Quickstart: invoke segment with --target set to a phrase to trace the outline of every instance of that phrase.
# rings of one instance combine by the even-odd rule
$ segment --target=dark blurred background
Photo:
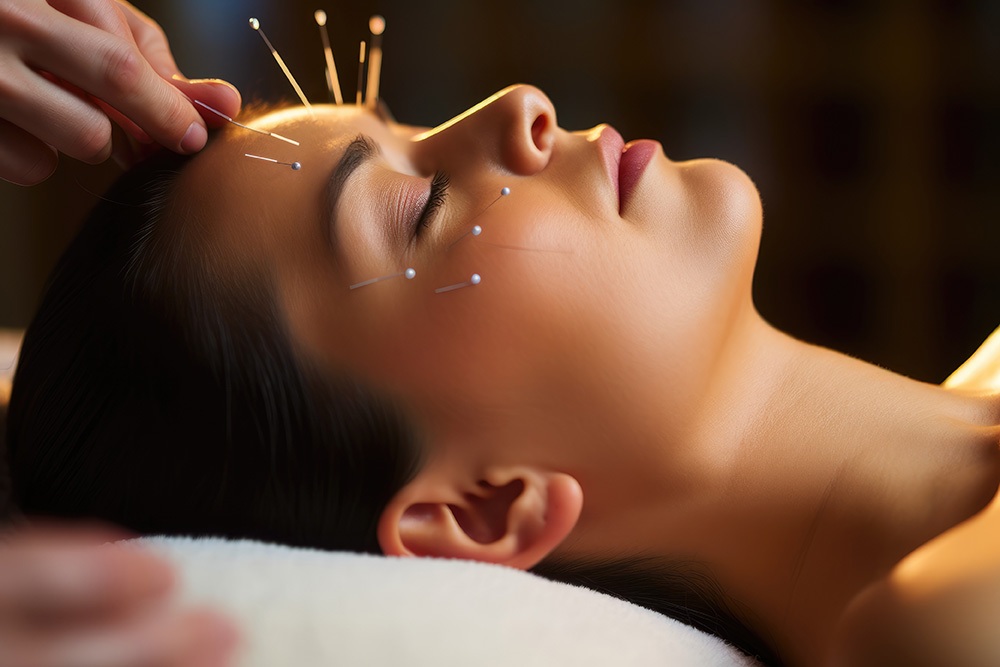
[[[375,12],[386,16],[382,94],[401,121],[435,125],[512,82],[534,83],[551,95],[563,128],[580,129],[608,120],[627,138],[657,137],[672,159],[715,156],[741,165],[760,187],[765,207],[765,230],[754,293],[764,317],[794,335],[838,349],[920,379],[939,383],[1000,321],[1000,2],[993,0],[510,0],[503,2],[389,0],[342,2],[323,6],[323,0],[135,0],[165,27],[182,71],[190,77],[219,76],[234,82],[248,98],[274,99],[295,96],[260,40],[246,25],[255,15],[313,102],[326,100],[323,61],[313,10],[326,9],[344,91],[353,96],[359,40],[367,38],[367,18]],[[24,189],[0,182],[0,327],[22,327],[29,321],[48,270],[89,206],[118,172],[112,163],[95,169],[64,158],[57,174],[42,186]]]

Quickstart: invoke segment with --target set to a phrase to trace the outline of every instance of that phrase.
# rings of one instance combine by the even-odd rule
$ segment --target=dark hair
[[[127,173],[96,208],[55,269],[40,308],[25,336],[10,405],[8,440],[15,498],[24,514],[101,518],[142,533],[209,535],[254,539],[326,549],[378,552],[375,529],[381,510],[419,468],[420,444],[393,404],[349,378],[335,377],[303,358],[290,343],[266,267],[244,266],[238,281],[223,280],[213,271],[198,235],[183,228],[198,221],[169,219],[171,187],[186,158],[163,156]],[[610,560],[570,563],[551,560],[535,568],[542,576],[593,588],[660,612],[727,639],[748,654],[773,659],[765,644],[754,636],[705,570],[685,564],[674,567],[643,560]]]
[[[15,499],[23,513],[75,517],[100,517],[141,533],[209,534],[331,549],[378,551],[375,529],[380,511],[417,470],[419,447],[393,405],[350,379],[323,372],[294,351],[274,298],[272,281],[264,268],[241,264],[240,276],[224,282],[211,268],[192,220],[163,220],[174,180],[186,159],[167,154],[126,174],[92,213],[52,274],[38,313],[26,333],[10,402],[8,444]]]

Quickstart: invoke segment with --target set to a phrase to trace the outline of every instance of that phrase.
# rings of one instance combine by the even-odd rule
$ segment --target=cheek
[[[352,343],[359,365],[408,396],[417,395],[457,404],[472,403],[509,405],[551,388],[551,377],[569,378],[580,367],[579,354],[605,345],[608,321],[621,322],[615,311],[628,301],[618,292],[629,271],[623,268],[621,249],[631,235],[625,228],[583,218],[558,198],[525,196],[505,203],[504,212],[482,221],[483,234],[463,237],[449,249],[447,240],[411,283],[384,286],[380,294],[363,295],[379,299],[378,314],[358,322],[361,333]],[[480,283],[439,294],[434,289],[468,282],[474,273],[482,277]]]
[[[483,234],[463,237],[448,251],[446,242],[432,260],[418,267],[417,279],[375,286],[367,293],[352,294],[348,361],[360,373],[420,404],[421,400],[454,405],[511,405],[571,385],[626,389],[646,373],[652,360],[665,362],[680,375],[711,360],[713,341],[725,330],[727,315],[739,299],[749,299],[749,281],[759,230],[759,201],[747,177],[726,163],[710,163],[685,172],[684,202],[661,212],[653,234],[648,225],[590,219],[553,198],[514,201],[500,214],[482,221]],[[468,282],[474,272],[481,276],[481,283],[436,295],[434,289]]]
[[[365,364],[406,393],[434,394],[440,400],[503,401],[503,395],[529,388],[545,371],[553,338],[559,337],[560,320],[565,321],[567,304],[578,299],[560,288],[582,271],[577,262],[579,253],[557,210],[538,207],[523,211],[512,205],[503,217],[495,216],[482,223],[483,234],[464,237],[448,250],[446,241],[431,263],[418,268],[418,276],[410,283],[393,286],[391,301],[382,305],[378,316],[367,320],[367,334],[358,341]],[[439,293],[434,290],[469,283],[473,273],[481,276],[481,283]]]

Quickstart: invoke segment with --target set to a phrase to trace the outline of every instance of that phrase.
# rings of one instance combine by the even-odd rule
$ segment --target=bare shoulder
[[[995,499],[989,507],[915,551],[897,565],[888,576],[872,585],[857,598],[842,619],[828,665],[860,667],[903,663],[916,667],[946,665],[957,667],[994,667],[1000,664],[1000,635],[997,631],[997,620],[1000,616],[1000,500]]]
[[[1000,328],[997,328],[983,343],[970,358],[957,369],[944,381],[943,386],[947,388],[974,391],[1000,391]]]
[[[0,329],[0,407],[5,406],[9,399],[11,385],[21,340],[22,332],[18,331]]]
[[[995,496],[990,504],[977,514],[935,538],[906,557],[885,577],[871,585],[856,598],[841,619],[825,663],[829,667],[880,667],[884,665],[908,665],[912,667],[995,667],[1000,664],[1000,634],[997,630],[1000,613],[1000,496]],[[1000,411],[1000,329],[997,329],[964,364],[944,382],[944,388],[983,396],[987,408],[985,426],[995,432]]]

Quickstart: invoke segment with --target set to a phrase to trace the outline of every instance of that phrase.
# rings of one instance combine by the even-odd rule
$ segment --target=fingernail
[[[202,149],[207,141],[207,131],[203,126],[196,122],[190,125],[180,145],[181,152],[185,154],[192,154]]]

